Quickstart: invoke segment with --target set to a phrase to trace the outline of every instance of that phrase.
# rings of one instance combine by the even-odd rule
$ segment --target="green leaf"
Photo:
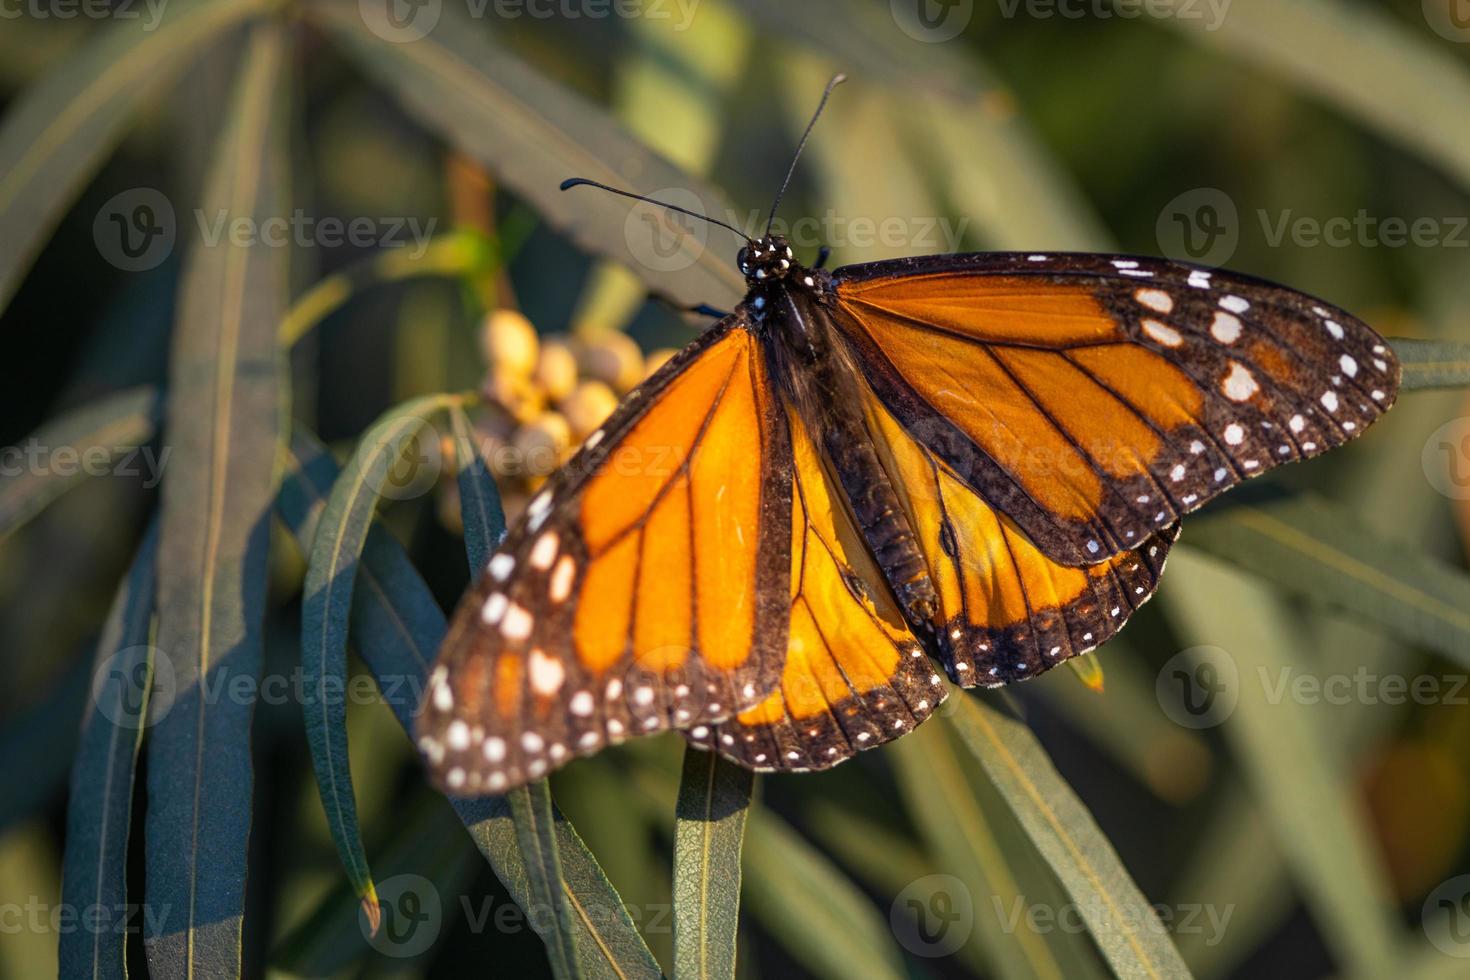
[[[1400,361],[1402,369],[1402,389],[1415,390],[1441,388],[1458,388],[1470,385],[1470,344],[1457,342],[1418,340],[1395,338],[1390,341],[1393,351]]]
[[[467,555],[472,577],[483,570],[505,533],[506,523],[501,500],[488,465],[478,447],[470,420],[460,407],[452,406],[449,413],[454,439],[456,459],[459,464],[457,479]]]
[[[1031,846],[1011,820],[1012,835],[1020,840],[1002,841],[1000,821],[987,812],[974,792],[946,726],[928,725],[897,742],[887,753],[896,770],[904,801],[937,864],[969,891],[976,932],[963,948],[981,974],[1007,978],[1076,978],[1104,975],[1084,938],[1060,931],[1049,936],[1027,926],[1022,918],[1012,927],[1006,916],[1028,904],[1043,904],[1047,896],[1032,869],[1021,864]]]
[[[902,145],[922,148],[910,165],[934,175],[957,212],[974,220],[989,248],[1108,249],[1109,237],[1075,183],[1069,179],[1013,107],[1015,97],[988,70],[971,45],[920,43],[896,29],[886,6],[855,4],[842,0],[747,0],[746,7],[775,39],[795,41],[826,56],[832,66],[849,73],[853,89],[867,89],[885,98],[889,115],[908,134]],[[859,201],[882,190],[880,181],[865,186]],[[834,147],[851,144],[828,136],[818,140]],[[919,213],[876,210],[875,214]]]
[[[870,980],[900,980],[906,976],[902,955],[892,941],[887,922],[875,910],[861,891],[825,858],[776,815],[758,809],[751,812],[745,844],[745,884],[749,907],[765,928],[803,966],[817,976],[841,980],[857,976]]]
[[[387,411],[363,436],[353,457],[334,485],[312,543],[303,592],[302,634],[303,682],[306,732],[320,794],[336,849],[372,923],[377,921],[377,898],[360,835],[351,779],[346,724],[347,645],[355,582],[366,541],[382,492],[397,489],[411,492],[419,484],[422,432],[431,417],[463,396],[438,394],[421,397]],[[398,467],[411,458],[407,481]]]
[[[465,900],[476,893],[474,879],[479,870],[469,840],[458,830],[455,815],[442,798],[426,791],[418,793],[402,813],[395,813],[394,834],[372,858],[385,883],[403,874],[412,885],[399,896],[420,900],[420,926],[441,932],[452,920],[457,907],[453,897]],[[339,880],[274,948],[270,956],[272,975],[294,977],[330,977],[355,975],[351,967],[368,956],[374,947],[391,954],[397,975],[429,972],[435,946],[416,953],[418,929],[398,932],[386,929],[369,939],[360,902],[348,882]],[[428,918],[421,902],[430,894],[438,898],[439,919]]]
[[[728,249],[704,247],[709,228],[703,223],[662,225],[670,248],[649,254],[640,212],[630,212],[628,201],[597,191],[560,192],[557,185],[567,177],[585,177],[647,193],[675,191],[679,203],[719,217],[734,214],[724,196],[653,154],[600,110],[556,84],[487,37],[486,25],[455,4],[445,4],[432,31],[409,44],[386,40],[363,19],[357,0],[311,0],[302,6],[305,16],[342,44],[361,69],[391,91],[415,116],[464,152],[488,165],[506,186],[532,204],[549,225],[570,235],[582,248],[625,264],[654,290],[682,304],[732,305],[745,291]]]
[[[1249,59],[1323,99],[1366,126],[1444,169],[1465,188],[1470,187],[1470,72],[1421,24],[1415,32],[1385,12],[1360,4],[1313,0],[1232,0],[1224,17],[1185,17],[1144,5],[1146,12],[1163,14],[1158,21],[1204,44]]]
[[[150,18],[112,18],[109,27],[14,101],[0,128],[0,310],[4,309],[63,213],[118,142],[137,108],[153,93],[207,51],[222,34],[268,8],[269,0],[175,0],[163,6],[158,22],[150,26]]]
[[[1369,531],[1351,510],[1311,493],[1287,495],[1252,488],[1238,492],[1234,505],[1219,507],[1189,522],[1188,544],[1227,560],[1275,584],[1288,593],[1313,599],[1412,643],[1425,645],[1462,664],[1470,664],[1470,575],[1442,561]]]
[[[342,271],[319,281],[295,301],[280,327],[280,343],[283,348],[293,347],[324,319],[358,295],[374,287],[415,278],[432,277],[459,278],[476,274],[492,267],[495,245],[476,232],[460,231],[436,237],[426,244],[422,254],[416,255],[405,249],[391,249],[362,260]]]
[[[156,521],[149,529],[118,592],[99,638],[94,668],[93,697],[83,718],[81,742],[73,760],[63,870],[62,906],[75,909],[121,909],[127,906],[126,868],[136,762],[145,727],[154,674],[154,649],[149,643],[155,599],[158,528]],[[63,930],[58,944],[61,976],[126,979],[126,931],[116,929],[94,928]]]
[[[75,452],[79,464],[74,467],[46,466],[39,467],[19,466],[19,471],[0,474],[0,542],[97,469],[112,466],[124,453],[138,450],[153,439],[162,411],[160,392],[154,387],[131,388],[66,413],[37,429],[25,442],[7,452],[22,457],[30,446],[38,447],[54,461],[59,448]],[[160,472],[167,457],[158,456],[157,466]]]
[[[506,794],[523,860],[532,904],[525,907],[529,914],[548,909],[552,915],[530,914],[530,921],[545,943],[554,973],[558,978],[579,977],[581,972],[564,886],[549,783],[542,779]],[[455,437],[462,519],[465,529],[466,549],[472,576],[484,569],[505,529],[504,517],[495,483],[472,435],[468,418],[456,408],[449,411]]]
[[[189,247],[176,318],[165,441],[175,449],[163,488],[159,553],[158,669],[167,658],[177,683],[178,696],[152,731],[148,744],[147,893],[151,907],[172,909],[172,914],[148,925],[146,946],[152,975],[232,977],[238,974],[252,802],[251,724],[262,655],[262,622],[267,598],[269,518],[274,497],[281,395],[276,330],[286,305],[288,250],[221,241],[212,246],[198,240]],[[263,24],[250,35],[205,187],[203,207],[259,222],[291,212],[285,200],[288,50],[283,30]]]
[[[353,603],[352,632],[357,649],[403,729],[410,732],[434,655],[446,632],[445,616],[397,541],[381,527],[373,526],[367,535]],[[553,809],[565,894],[573,912],[572,923],[583,973],[592,978],[652,978],[660,976],[659,968],[638,933],[626,908],[573,828]],[[326,494],[337,478],[338,466],[316,440],[299,429],[292,439],[288,473],[277,506],[301,548],[308,547],[326,503]],[[524,861],[504,797],[451,801],[474,842],[519,906],[526,910],[533,907]]]
[[[686,746],[676,814],[674,857],[674,976],[681,978],[735,978],[736,963],[742,846],[754,782],[754,773],[723,760],[718,754]]]
[[[1340,762],[1325,730],[1290,695],[1291,672],[1296,665],[1293,651],[1300,648],[1298,625],[1286,614],[1273,590],[1186,546],[1176,548],[1169,561],[1174,587],[1164,592],[1161,601],[1186,647],[1208,646],[1217,677],[1210,696],[1235,698],[1217,702],[1217,720],[1232,745],[1275,839],[1328,946],[1335,951],[1347,974],[1364,977],[1392,976],[1397,948],[1397,911],[1362,805],[1351,785],[1338,777]]]
[[[1089,812],[1058,773],[1038,741],[1025,724],[994,709],[973,695],[956,695],[956,707],[945,717],[977,760],[1061,882],[1115,974],[1122,978],[1189,977],[1189,973],[1153,908],[1143,896]]]
[[[543,778],[506,794],[524,864],[531,905],[524,906],[534,927],[545,943],[554,976],[560,978],[572,978],[581,976],[577,947],[571,931],[571,915],[565,895],[550,787]],[[551,917],[540,914],[543,910],[551,910]]]

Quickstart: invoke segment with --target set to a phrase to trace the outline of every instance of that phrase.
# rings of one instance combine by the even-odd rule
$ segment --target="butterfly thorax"
[[[761,334],[783,393],[814,437],[851,506],[855,523],[915,632],[923,633],[932,628],[938,600],[915,536],[887,472],[879,459],[859,407],[863,403],[857,387],[857,369],[845,354],[846,347],[835,341],[832,317],[840,314],[831,300],[829,276],[818,270],[801,269],[799,276],[752,289],[750,304],[762,322]]]

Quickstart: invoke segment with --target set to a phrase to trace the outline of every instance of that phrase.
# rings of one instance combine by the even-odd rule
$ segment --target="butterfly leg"
[[[820,269],[824,268],[831,254],[831,247],[823,245],[819,249],[816,259],[813,266],[814,269]]]
[[[684,307],[684,311],[720,319],[730,315],[727,311],[720,310],[708,304],[701,303],[696,305]]]

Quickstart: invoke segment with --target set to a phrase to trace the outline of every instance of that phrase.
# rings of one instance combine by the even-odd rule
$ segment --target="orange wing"
[[[1087,567],[1062,566],[1044,554],[1014,522],[992,508],[944,462],[914,439],[866,386],[862,387],[866,422],[925,560],[939,603],[934,629],[939,652],[951,677],[962,686],[995,686],[1032,677],[1111,638],[1156,589],[1169,548],[1179,533],[1176,524],[1150,537],[1143,546]]]
[[[957,477],[1013,520],[1049,557],[1070,565],[1092,564],[1140,547],[1149,537],[1233,485],[1282,462],[1313,456],[1353,438],[1392,404],[1398,387],[1399,367],[1380,336],[1345,312],[1289,290],[1241,277],[1164,261],[1097,256],[988,254],[899,261],[840,269],[835,274],[841,326],[881,400]]]
[[[639,388],[530,504],[456,614],[434,670],[416,732],[436,780],[453,793],[499,792],[538,777],[570,758],[634,734],[719,722],[765,698],[780,676],[787,620],[791,493],[788,436],[758,343],[738,314],[715,326]]]
[[[791,511],[790,631],[780,683],[763,702],[722,724],[698,726],[684,733],[694,745],[715,747],[724,756],[750,769],[801,771],[828,768],[856,754],[907,733],[928,716],[947,694],[947,688],[907,625],[883,577],[863,541],[840,489],[795,411],[788,409],[794,461],[794,488]]]

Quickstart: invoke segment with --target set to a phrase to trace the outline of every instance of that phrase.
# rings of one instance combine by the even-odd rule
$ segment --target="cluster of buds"
[[[516,310],[500,309],[488,313],[480,325],[479,344],[487,370],[481,389],[486,405],[475,421],[475,437],[499,488],[508,519],[512,520],[550,475],[572,455],[584,440],[604,423],[623,396],[671,356],[672,350],[657,350],[646,356],[635,341],[620,331],[609,330],[588,336],[540,336],[530,321]]]

